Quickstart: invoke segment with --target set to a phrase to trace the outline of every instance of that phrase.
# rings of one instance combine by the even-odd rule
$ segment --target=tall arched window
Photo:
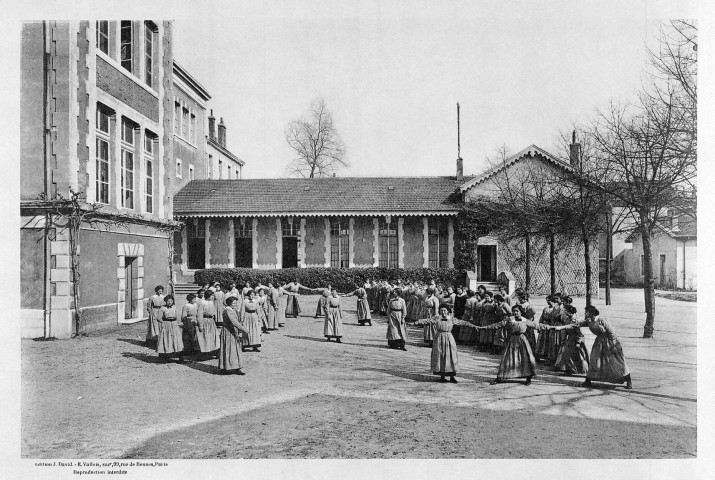
[[[335,219],[331,219],[330,224],[331,258],[331,268],[349,268],[349,220],[345,218],[337,218]]]
[[[391,223],[388,223],[386,218],[381,218],[379,222],[379,267],[398,268],[398,247],[397,224],[397,219],[391,218]]]

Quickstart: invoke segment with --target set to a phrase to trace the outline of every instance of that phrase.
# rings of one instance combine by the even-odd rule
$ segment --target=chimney
[[[222,147],[226,148],[226,127],[223,122],[223,118],[221,116],[220,122],[218,126],[218,142]]]
[[[457,159],[457,165],[456,178],[457,182],[463,182],[464,178],[463,171],[463,160],[460,156]]]
[[[208,118],[208,125],[209,139],[214,141],[216,140],[215,129],[215,118],[213,115],[213,111],[211,108],[210,113],[210,114]]]
[[[580,143],[576,143],[576,134],[575,129],[572,134],[572,142],[570,146],[570,163],[572,167],[576,168],[580,168],[581,156],[581,147]]]

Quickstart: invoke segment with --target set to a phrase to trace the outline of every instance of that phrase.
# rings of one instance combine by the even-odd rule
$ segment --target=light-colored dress
[[[257,347],[261,346],[261,322],[258,311],[261,307],[259,303],[255,300],[251,301],[247,299],[242,304],[239,311],[239,320],[243,325],[246,331],[243,343],[243,347]]]
[[[631,373],[625,361],[621,344],[612,329],[609,322],[603,317],[597,316],[590,320],[586,320],[578,324],[579,327],[587,326],[596,337],[591,350],[588,373],[586,378],[593,381],[598,381],[612,383],[622,383],[626,381],[625,377]]]
[[[357,298],[357,320],[359,324],[371,323],[371,316],[370,307],[368,303],[367,297],[367,293],[364,288],[358,288],[354,293]]]
[[[259,295],[256,299],[256,301],[259,305],[257,312],[260,320],[261,328],[268,328],[268,322],[267,318],[268,314],[267,297]]]
[[[318,300],[316,308],[315,318],[319,318],[325,316],[326,312],[326,304],[328,297],[330,297],[331,293],[328,289],[324,289],[321,294]]]
[[[481,326],[486,326],[499,321],[496,312],[497,306],[493,301],[489,302],[483,301],[481,308]],[[495,334],[495,330],[480,330],[479,333],[480,337],[478,342],[486,346],[493,345]]]
[[[156,340],[159,332],[159,322],[158,317],[159,311],[164,305],[164,295],[154,294],[156,295],[151,296],[147,305],[148,314],[147,329],[146,340],[151,341]]]
[[[539,334],[535,350],[534,351],[535,357],[540,358],[546,358],[548,355],[550,330],[540,334]],[[554,308],[547,305],[543,310],[538,323],[545,325],[554,325],[553,318]]]
[[[327,299],[325,311],[324,336],[328,338],[342,338],[342,311],[339,297],[334,297],[332,296]]]
[[[458,366],[458,360],[456,343],[451,332],[454,325],[466,326],[471,327],[471,323],[460,320],[454,319],[450,316],[446,318],[438,317],[431,319],[425,319],[417,321],[415,325],[432,325],[435,331],[431,355],[431,371],[436,375],[447,375],[451,376],[456,375]]]
[[[212,300],[216,308],[216,321],[217,325],[222,325],[223,321],[223,311],[226,307],[225,300],[227,297],[226,293],[221,290],[217,290],[212,298]]]
[[[240,321],[236,312],[233,308],[226,308],[223,313],[223,319],[224,327],[221,332],[220,343],[220,349],[218,359],[218,365],[219,369],[226,371],[241,369],[241,333],[245,334],[246,330]]]
[[[196,335],[200,351],[204,353],[216,351],[220,348],[220,334],[216,325],[216,307],[212,301],[200,300],[197,309],[197,321],[198,323]]]
[[[499,322],[482,327],[489,330],[507,329],[508,335],[506,346],[498,369],[497,378],[503,379],[531,377],[536,375],[535,359],[528,340],[525,334],[528,328],[532,328],[540,330],[545,330],[547,326],[526,320],[516,321],[514,317],[509,317]]]
[[[277,313],[279,292],[274,288],[273,288],[268,291],[265,302],[266,314],[266,326],[268,330],[277,330],[278,326],[277,317]]]
[[[159,330],[156,349],[158,354],[167,354],[183,352],[184,348],[182,337],[182,329],[177,314],[176,305],[170,307],[164,306],[160,308],[157,317],[159,324]]]
[[[405,319],[407,309],[404,301],[402,298],[396,297],[397,298],[392,298],[388,304],[389,309],[388,316],[387,332],[386,337],[388,341],[388,345],[400,347],[404,346],[407,339],[407,335]]]

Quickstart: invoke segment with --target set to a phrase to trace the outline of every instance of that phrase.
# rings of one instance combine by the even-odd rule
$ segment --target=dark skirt
[[[518,335],[510,335],[498,369],[497,377],[502,379],[530,377],[535,375],[535,360],[528,341],[525,335],[522,334]]]
[[[364,298],[358,298],[357,303],[357,320],[359,324],[367,323],[371,323],[371,315],[369,305],[367,299],[363,297]]]
[[[599,381],[613,383],[623,383],[626,376],[630,373],[626,363],[620,342],[615,338],[609,338],[607,334],[601,334],[597,336],[592,348],[587,378],[594,381]]]
[[[589,370],[589,355],[581,335],[578,335],[579,332],[568,332],[567,336],[560,349],[554,366],[558,371],[562,371],[570,373],[587,374]]]
[[[286,307],[285,312],[285,318],[297,318],[300,313],[301,313],[301,309],[299,304],[298,295],[288,295]]]

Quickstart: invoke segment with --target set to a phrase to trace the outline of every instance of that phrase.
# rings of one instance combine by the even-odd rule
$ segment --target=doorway
[[[282,242],[282,268],[297,268],[298,264],[298,237],[283,237]]]
[[[235,267],[253,268],[253,245],[252,238],[245,238],[235,237]]]
[[[481,245],[477,247],[477,271],[478,281],[483,282],[497,282],[497,245]]]
[[[125,271],[125,288],[124,292],[125,298],[125,319],[132,319],[138,317],[138,301],[137,294],[138,264],[137,257],[131,257],[125,256],[125,261],[124,265]]]

